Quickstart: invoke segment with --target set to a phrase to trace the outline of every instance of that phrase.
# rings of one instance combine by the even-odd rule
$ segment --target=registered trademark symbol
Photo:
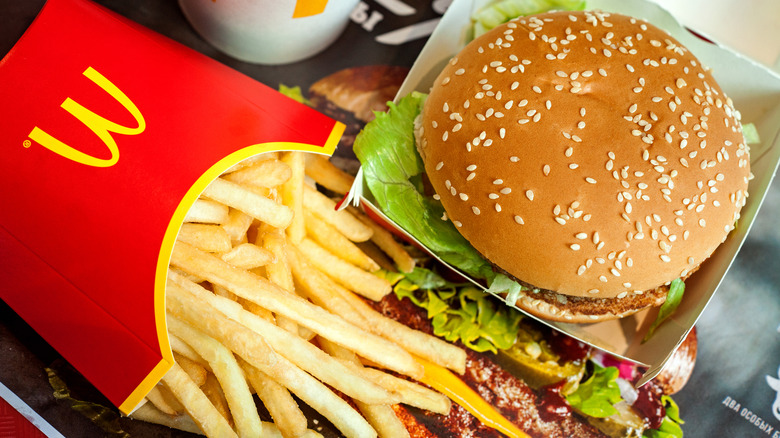
[[[23,141],[23,145],[25,148],[29,148],[31,145],[31,141],[29,140],[25,140]]]

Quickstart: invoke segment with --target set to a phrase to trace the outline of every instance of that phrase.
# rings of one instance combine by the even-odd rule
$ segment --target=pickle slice
[[[520,324],[515,344],[508,349],[500,351],[497,357],[498,362],[508,371],[526,382],[531,388],[535,389],[565,381],[561,391],[561,395],[566,395],[576,390],[585,372],[585,360],[565,361],[550,348],[542,333],[526,324]]]

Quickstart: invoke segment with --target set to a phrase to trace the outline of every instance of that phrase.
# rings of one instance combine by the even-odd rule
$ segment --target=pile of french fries
[[[310,427],[296,400],[300,400],[323,415],[346,437],[401,437],[409,435],[392,408],[399,403],[446,415],[450,409],[450,399],[414,381],[423,377],[422,359],[463,374],[466,354],[459,348],[437,338],[409,328],[376,312],[365,300],[378,300],[392,291],[389,282],[371,273],[380,269],[380,263],[408,273],[416,261],[388,232],[354,209],[337,211],[335,201],[316,189],[314,182],[336,194],[345,194],[352,185],[352,177],[333,166],[325,156],[300,152],[265,153],[236,165],[208,186],[189,212],[179,234],[171,258],[166,291],[167,326],[176,364],[145,398],[146,403],[131,416],[215,437],[250,436],[312,437],[321,435]],[[274,422],[262,421],[257,407],[260,402]],[[368,248],[378,249],[378,255],[369,256]]]

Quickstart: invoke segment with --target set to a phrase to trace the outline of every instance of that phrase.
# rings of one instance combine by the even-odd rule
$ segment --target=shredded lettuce
[[[491,351],[496,354],[499,349],[508,349],[514,344],[522,315],[470,284],[457,284],[449,282],[434,272],[424,268],[417,267],[394,285],[394,292],[399,299],[408,298],[417,306],[425,309],[434,329],[434,334],[451,342],[460,341],[464,346],[479,352]]]
[[[602,367],[594,363],[594,370],[591,376],[585,381],[580,383],[576,391],[566,396],[567,400],[572,407],[578,411],[590,416],[600,418],[608,417],[617,413],[616,407],[612,406],[622,400],[620,389],[617,382],[619,371],[616,367]]]
[[[678,406],[671,397],[665,395],[660,398],[664,403],[666,415],[661,425],[658,429],[648,429],[643,433],[643,438],[683,438],[683,433],[682,428],[679,426],[685,422],[680,418]]]

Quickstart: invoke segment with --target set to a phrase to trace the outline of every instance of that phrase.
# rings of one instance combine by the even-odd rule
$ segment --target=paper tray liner
[[[205,187],[229,167],[243,159],[267,151],[300,150],[332,155],[344,126],[242,74],[87,0],[49,0],[30,27],[0,64],[0,126],[4,155],[0,165],[4,202],[0,214],[0,297],[98,388],[121,412],[130,413],[173,363],[165,321],[164,287],[171,249],[186,212]]]

